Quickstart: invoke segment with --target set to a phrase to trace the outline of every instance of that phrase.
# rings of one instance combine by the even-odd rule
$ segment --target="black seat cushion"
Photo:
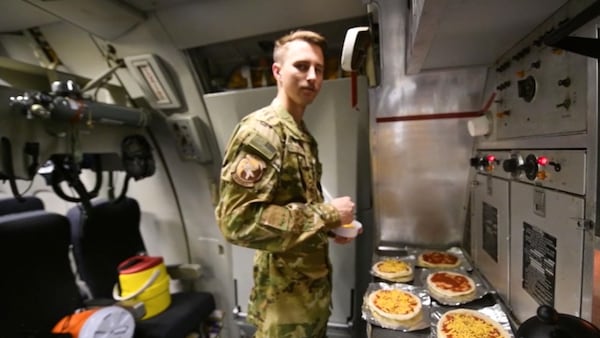
[[[215,308],[215,302],[212,294],[204,292],[181,292],[172,294],[172,302],[167,310],[156,316],[136,323],[135,338],[182,338],[191,332],[198,328],[198,324],[207,319]]]
[[[0,198],[0,215],[5,215],[13,213],[18,213],[27,211],[42,210],[44,209],[44,204],[42,200],[34,196],[27,196],[19,200],[13,197]]]
[[[4,336],[8,332],[19,332],[15,337],[47,333],[64,316],[83,306],[71,267],[68,253],[70,242],[69,222],[64,216],[44,211],[33,211],[0,216],[0,265],[3,271],[0,280],[0,290],[4,291],[0,305],[0,325],[2,332],[0,336]]]

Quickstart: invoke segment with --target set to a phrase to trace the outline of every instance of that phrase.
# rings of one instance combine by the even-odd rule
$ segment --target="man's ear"
[[[273,76],[277,79],[281,78],[280,77],[281,66],[277,63],[273,63],[272,66],[272,70]]]

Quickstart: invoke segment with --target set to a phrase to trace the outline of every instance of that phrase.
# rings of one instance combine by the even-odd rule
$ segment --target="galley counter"
[[[420,253],[428,250],[423,249],[401,248],[390,246],[379,246],[373,257],[373,264],[389,258],[398,258],[410,264],[413,269],[413,281],[402,283],[396,283],[380,278],[372,271],[371,282],[363,298],[362,315],[367,322],[367,337],[372,338],[404,337],[408,338],[429,337],[437,337],[432,329],[441,315],[447,311],[458,308],[465,308],[479,311],[493,318],[512,334],[516,332],[516,322],[495,292],[479,272],[473,268],[471,261],[462,249],[454,247],[446,250],[460,258],[460,267],[445,270],[461,272],[472,278],[476,286],[476,293],[472,300],[454,304],[445,303],[430,296],[426,286],[426,279],[428,274],[433,271],[439,271],[439,269],[419,267],[416,263],[416,258]],[[423,315],[422,320],[418,323],[409,328],[403,327],[391,327],[378,321],[365,304],[367,296],[370,292],[382,288],[399,288],[417,295],[421,298]]]

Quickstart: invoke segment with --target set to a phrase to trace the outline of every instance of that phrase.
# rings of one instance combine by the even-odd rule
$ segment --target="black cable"
[[[20,202],[24,201],[22,194],[18,190],[14,170],[12,155],[12,148],[10,140],[5,137],[1,138],[2,165],[6,172],[5,174],[8,178],[10,187],[14,197]]]

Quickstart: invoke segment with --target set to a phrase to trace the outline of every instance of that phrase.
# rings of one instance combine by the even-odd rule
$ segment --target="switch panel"
[[[177,147],[182,158],[187,161],[196,161],[200,163],[205,163],[210,162],[212,158],[206,136],[206,132],[199,117],[187,115],[173,115],[165,119],[175,139]]]
[[[585,195],[586,159],[586,152],[583,150],[562,150],[540,149],[519,149],[512,152],[512,159],[520,159],[519,160],[515,169],[513,178],[522,182],[535,184],[537,186],[545,187],[580,195]],[[506,165],[511,160],[510,158],[503,163],[504,168],[510,167]]]
[[[589,74],[596,74],[589,67],[588,57],[544,45],[542,41],[544,36],[558,27],[581,9],[577,2],[570,2],[565,7],[548,19],[497,60],[496,65],[489,70],[487,88],[496,92],[495,101],[491,108],[496,134],[491,136],[497,140],[535,136],[583,133],[587,132],[587,112],[591,109],[587,100],[588,86],[590,82]]]

